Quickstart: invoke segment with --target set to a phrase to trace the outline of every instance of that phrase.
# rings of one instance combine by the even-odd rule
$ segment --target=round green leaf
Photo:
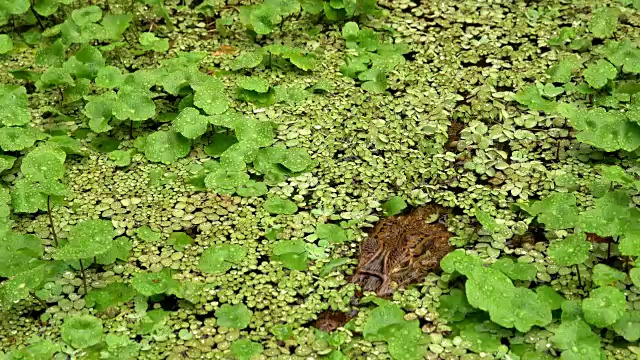
[[[200,108],[210,115],[218,115],[224,113],[229,107],[227,96],[226,96],[223,82],[216,78],[208,77],[204,80],[202,80],[191,86],[195,89],[194,100],[194,105]]]
[[[46,211],[47,207],[47,195],[40,192],[35,183],[25,178],[21,178],[15,182],[11,194],[11,201],[14,213],[34,213],[40,210]]]
[[[129,151],[119,150],[114,150],[109,153],[109,159],[114,162],[116,166],[123,167],[129,166],[131,163],[131,155]]]
[[[4,13],[12,15],[19,15],[24,13],[29,10],[31,4],[29,0],[13,0],[11,1],[7,1],[3,4],[1,9]]]
[[[283,214],[290,215],[295,213],[298,209],[297,205],[293,202],[289,200],[276,197],[273,197],[266,200],[263,205],[266,211],[273,214]]]
[[[88,306],[93,307],[98,311],[103,311],[112,306],[116,306],[120,304],[132,300],[136,294],[135,290],[127,284],[120,282],[114,282],[103,288],[90,290],[84,299]]]
[[[603,328],[613,324],[623,316],[626,308],[626,296],[618,289],[611,286],[604,286],[592,290],[589,297],[583,300],[582,304],[582,308],[585,320],[592,325]]]
[[[259,50],[258,51],[248,52],[244,53],[240,55],[231,62],[231,70],[236,71],[241,69],[257,67],[263,61],[264,55],[263,51]]]
[[[55,254],[54,258],[64,261],[71,261],[89,258],[100,255],[106,252],[110,249],[114,235],[114,231],[112,223],[106,220],[97,220],[91,219],[76,224],[69,232],[68,241],[65,245],[61,246]]]
[[[167,164],[175,161],[180,158],[187,156],[191,149],[190,141],[186,138],[174,131],[158,131],[151,134],[146,138],[144,149],[144,154],[150,161],[157,162],[161,162]]]
[[[249,180],[248,182],[238,188],[236,192],[239,196],[248,197],[255,197],[264,195],[268,193],[268,188],[264,182],[257,182],[253,180]]]
[[[4,127],[0,129],[0,148],[5,151],[21,151],[34,145],[35,141],[40,138],[40,132],[33,128],[28,127],[24,128],[20,127]]]
[[[626,274],[616,269],[610,267],[604,264],[596,264],[593,269],[592,276],[592,281],[598,286],[602,286],[615,285],[618,283],[623,284],[626,278]]]
[[[102,10],[98,6],[92,5],[83,8],[77,9],[72,12],[71,17],[76,24],[76,25],[81,26],[97,22],[102,18]]]
[[[0,54],[5,54],[13,50],[13,42],[10,36],[6,34],[0,34]]]
[[[387,201],[382,205],[382,209],[386,217],[387,216],[391,216],[396,215],[403,211],[407,206],[407,205],[403,198],[399,196],[394,196]]]
[[[566,229],[574,227],[577,223],[578,219],[578,210],[575,196],[571,193],[567,193],[555,192],[541,200],[536,202],[531,206],[530,211],[532,215],[538,215],[538,221],[544,224],[546,229]]]
[[[232,354],[239,360],[251,360],[255,356],[260,354],[264,351],[264,347],[259,343],[257,343],[245,338],[234,341],[230,348]]]
[[[636,230],[632,230],[625,233],[620,240],[619,246],[619,250],[622,255],[629,256],[640,256],[640,231]]]
[[[207,131],[209,124],[207,117],[203,115],[196,109],[191,107],[188,107],[183,109],[173,121],[172,120],[173,129],[188,139],[195,139],[201,136]]]
[[[589,31],[597,38],[605,38],[611,36],[616,29],[618,25],[618,19],[620,12],[617,8],[613,7],[608,7],[604,6],[594,11],[591,19],[588,24]]]
[[[239,80],[237,84],[243,89],[248,90],[254,91],[260,93],[264,93],[268,92],[269,88],[269,84],[266,79],[254,76],[249,77],[244,77]]]
[[[617,69],[612,64],[605,60],[601,59],[594,64],[588,65],[584,72],[584,77],[586,82],[592,87],[596,89],[600,89],[607,84],[609,80],[613,80],[617,75]]]
[[[316,227],[315,233],[320,240],[326,240],[332,243],[341,243],[347,240],[347,235],[344,229],[338,225],[334,224],[317,224]]]
[[[121,90],[118,94],[117,99],[113,104],[113,115],[120,120],[125,120],[129,119],[135,121],[143,121],[154,117],[156,113],[156,107],[152,98],[147,94],[133,90]]]
[[[241,142],[245,142],[257,147],[265,147],[272,144],[274,137],[274,132],[270,122],[261,121],[247,118],[243,118],[235,122],[233,126],[237,139]]]
[[[631,279],[633,284],[637,287],[640,287],[640,268],[638,267],[634,268],[633,268],[629,271],[629,275]]]
[[[624,339],[630,342],[636,342],[640,337],[640,311],[636,310],[632,310],[624,313],[622,317],[614,323],[612,327],[617,334],[624,337]]]
[[[558,240],[551,243],[548,248],[548,254],[559,266],[569,266],[584,263],[588,258],[591,245],[586,239],[586,235],[582,232],[577,234],[573,234],[562,240]]]
[[[218,244],[206,249],[201,256],[198,267],[202,272],[213,274],[223,273],[229,270],[234,265],[239,264],[246,255],[246,249],[240,245],[234,244]]]
[[[168,244],[173,246],[176,251],[183,251],[187,246],[195,243],[193,239],[190,236],[183,232],[172,232],[169,237]]]
[[[245,185],[250,179],[249,174],[246,173],[246,171],[228,171],[223,169],[219,169],[221,170],[211,172],[206,176],[204,181],[207,188],[215,190],[235,190],[237,187]]]
[[[169,40],[165,39],[157,38],[155,34],[149,32],[145,32],[140,34],[139,41],[142,46],[144,50],[151,51],[164,52],[168,51],[169,47]]]
[[[291,171],[294,172],[300,172],[305,170],[314,163],[313,162],[306,149],[300,148],[290,148],[286,150],[287,155],[281,162],[281,164]]]
[[[156,241],[160,240],[161,236],[161,234],[159,231],[155,231],[148,226],[144,225],[136,230],[136,233],[139,238],[144,241]]]
[[[68,344],[77,349],[85,349],[98,343],[102,340],[103,328],[101,321],[96,317],[89,315],[81,315],[79,316],[70,316],[66,317],[60,329],[62,339]]]
[[[53,148],[43,148],[41,149],[36,149],[28,153],[23,159],[21,167],[21,170],[25,176],[32,181],[39,181],[60,179],[63,177],[65,170],[64,164],[66,157],[66,153],[61,150]]]
[[[118,87],[122,84],[125,78],[121,71],[118,67],[112,66],[109,65],[101,68],[98,72],[95,81],[96,85],[101,86],[99,87],[110,89]]]
[[[590,326],[581,320],[574,320],[572,321],[563,321],[560,326],[556,329],[555,334],[551,339],[556,346],[562,350],[573,351],[580,351],[581,349],[596,348],[600,348],[600,337],[592,332]],[[570,359],[580,359],[579,355],[578,357],[573,357]]]
[[[139,294],[146,296],[151,296],[159,294],[168,293],[169,291],[177,286],[177,281],[172,278],[170,270],[167,267],[158,272],[139,272],[135,274],[131,280],[131,285]]]
[[[217,325],[229,328],[233,328],[242,329],[246,328],[249,324],[253,315],[252,311],[248,309],[246,305],[242,304],[232,305],[227,304],[223,304],[220,308],[215,311],[215,316],[217,319]]]

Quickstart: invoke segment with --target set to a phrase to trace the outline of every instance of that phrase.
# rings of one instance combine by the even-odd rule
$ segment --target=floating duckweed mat
[[[0,6],[0,299],[0,357],[7,359],[465,359],[632,359],[640,357],[640,223],[639,198],[640,98],[639,2],[635,1],[481,1],[267,0],[263,1],[182,0],[4,0]],[[434,258],[422,258],[429,265],[390,283],[382,297],[354,282],[363,244],[375,237],[375,226],[423,208],[448,208],[446,218],[425,212],[421,224],[436,227]],[[392,239],[395,247],[412,254],[429,234]]]

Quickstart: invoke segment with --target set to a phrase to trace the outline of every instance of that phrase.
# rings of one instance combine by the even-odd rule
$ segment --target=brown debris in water
[[[325,332],[330,332],[335,330],[340,327],[342,327],[353,317],[341,312],[326,310],[320,314],[314,324],[314,327]]]
[[[453,235],[448,231],[444,221],[447,211],[442,207],[435,205],[427,205],[415,209],[408,214],[392,216],[382,220],[373,228],[368,237],[361,245],[361,252],[357,269],[351,281],[360,285],[363,291],[375,291],[378,296],[389,296],[395,289],[419,282],[431,271],[440,270],[440,260],[453,249],[449,243],[449,238]],[[434,217],[438,219],[429,223]]]

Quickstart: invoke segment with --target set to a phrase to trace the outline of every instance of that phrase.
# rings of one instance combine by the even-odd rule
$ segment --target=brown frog
[[[449,239],[452,235],[444,223],[446,212],[442,207],[435,205],[427,205],[415,209],[406,215],[392,216],[380,221],[371,231],[368,238],[361,244],[361,252],[357,269],[351,280],[352,282],[360,285],[363,291],[375,291],[377,295],[382,297],[390,295],[397,288],[421,281],[429,271],[438,271],[440,260],[453,249],[449,243]]]

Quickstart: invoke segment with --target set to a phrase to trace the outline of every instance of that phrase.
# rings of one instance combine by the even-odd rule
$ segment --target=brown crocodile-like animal
[[[442,207],[435,205],[427,205],[415,209],[406,215],[392,216],[380,221],[373,229],[366,240],[362,243],[358,267],[351,281],[360,285],[363,291],[374,291],[379,296],[383,297],[392,294],[394,290],[422,280],[428,272],[438,270],[440,261],[452,248],[449,243],[449,239],[452,235],[444,223],[447,211]],[[436,221],[428,222],[436,217]]]

